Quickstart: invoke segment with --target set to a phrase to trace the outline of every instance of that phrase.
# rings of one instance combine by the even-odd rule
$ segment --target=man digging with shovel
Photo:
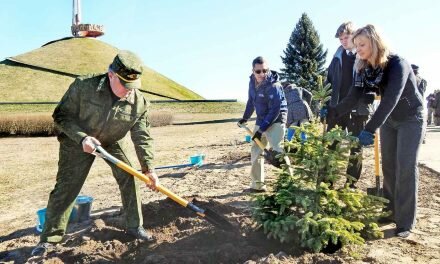
[[[141,86],[142,62],[135,54],[127,51],[121,51],[114,59],[106,74],[79,77],[71,85],[54,111],[53,116],[56,126],[62,133],[57,137],[60,144],[58,170],[55,187],[50,195],[47,207],[46,220],[40,238],[40,243],[32,250],[32,255],[41,255],[53,247],[53,244],[61,242],[67,228],[68,220],[76,199],[82,187],[95,158],[92,154],[97,146],[103,146],[114,156],[128,164],[132,163],[127,159],[126,134],[130,133],[143,174],[151,179],[148,187],[154,190],[159,182],[152,165],[153,156],[152,147],[152,139],[149,132],[150,124],[148,118],[148,102],[138,90]],[[120,190],[125,214],[126,230],[127,234],[138,239],[150,242],[154,241],[153,237],[143,228],[143,223],[139,193],[139,187],[132,176],[108,161]]]
[[[248,99],[245,111],[242,118],[238,123],[238,127],[243,127],[252,115],[255,109],[257,116],[253,134],[253,142],[251,150],[251,177],[250,192],[262,192],[266,191],[266,186],[264,182],[265,177],[264,172],[264,162],[261,156],[263,151],[254,140],[260,140],[264,146],[268,143],[272,149],[272,153],[276,152],[281,154],[284,150],[282,145],[284,138],[285,130],[285,126],[287,118],[287,104],[281,84],[277,72],[269,70],[267,62],[263,57],[257,57],[252,61],[253,73],[250,77]]]

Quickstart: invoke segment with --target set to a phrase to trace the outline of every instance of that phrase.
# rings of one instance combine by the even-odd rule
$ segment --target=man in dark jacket
[[[287,123],[286,125],[290,130],[290,126],[299,126],[304,123],[308,122],[313,116],[310,106],[312,95],[308,90],[300,87],[298,87],[293,84],[289,84],[283,87],[288,109]]]
[[[268,142],[273,151],[283,152],[282,142],[284,138],[287,115],[287,105],[282,87],[277,72],[269,70],[268,65],[265,59],[261,57],[258,57],[253,60],[253,73],[250,77],[248,99],[245,111],[243,117],[238,123],[239,126],[245,124],[252,115],[255,109],[257,116],[253,139],[260,139],[265,146]],[[252,180],[250,186],[250,191],[265,191],[266,187],[264,181],[264,162],[261,157],[262,151],[257,144],[253,142],[251,153],[251,163],[252,161],[251,176]]]
[[[355,50],[352,41],[352,36],[355,30],[354,30],[352,22],[345,22],[338,27],[335,37],[339,39],[341,45],[337,50],[328,68],[327,82],[331,84],[332,90],[330,103],[330,106],[335,106],[347,95],[352,85],[354,72],[353,68],[355,60]],[[337,125],[351,132],[353,136],[358,136],[360,132],[364,129],[365,124],[371,112],[371,102],[361,102],[350,112],[333,122],[328,124],[328,131]],[[354,183],[360,178],[362,167],[362,148],[360,146],[351,149],[349,163],[347,170],[347,174],[354,178],[351,187],[354,187]]]
[[[158,179],[152,164],[153,158],[152,139],[149,132],[150,126],[148,115],[148,102],[138,90],[141,86],[142,62],[136,55],[128,51],[121,51],[114,59],[106,74],[83,76],[76,79],[71,85],[56,108],[53,114],[55,125],[62,133],[57,137],[60,144],[58,168],[55,187],[50,194],[46,214],[46,219],[40,238],[40,242],[32,252],[32,255],[42,255],[49,249],[54,248],[53,244],[61,242],[65,233],[68,222],[69,216],[95,158],[93,154],[97,145],[102,145],[107,151],[118,159],[130,165],[127,155],[127,145],[126,134],[130,132],[141,168],[143,173],[151,179],[152,183],[149,187],[155,190]],[[124,209],[127,234],[144,241],[153,241],[152,236],[144,230],[138,184],[132,176],[115,165],[108,163],[119,186]]]

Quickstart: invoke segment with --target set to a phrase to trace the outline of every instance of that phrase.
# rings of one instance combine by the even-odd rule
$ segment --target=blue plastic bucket
[[[193,165],[199,165],[197,166],[203,165],[203,163],[204,155],[194,155],[190,157],[190,163]]]
[[[82,222],[90,219],[90,217],[92,206],[93,198],[89,196],[79,196],[76,198],[76,202],[74,208],[76,208],[76,217],[75,221],[78,222]],[[72,214],[71,217],[72,219]]]
[[[252,142],[251,141],[251,136],[250,135],[246,135],[245,137],[245,141],[248,143]]]
[[[41,233],[45,222],[46,208],[42,208],[37,211],[37,218],[38,216],[36,230]]]
[[[69,222],[81,222],[90,219],[91,208],[92,206],[93,198],[89,196],[78,196],[76,199],[75,204],[69,217]],[[37,211],[37,223],[36,230],[41,233],[44,226],[47,208],[42,208]]]
[[[41,233],[44,226],[46,214],[47,208],[42,208],[37,211],[37,223],[36,230]],[[77,216],[77,208],[73,207],[72,211],[69,217],[69,222],[74,222]]]

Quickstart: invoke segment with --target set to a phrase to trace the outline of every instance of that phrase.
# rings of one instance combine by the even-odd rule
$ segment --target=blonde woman
[[[417,88],[416,79],[409,63],[401,57],[395,54],[391,54],[379,33],[373,25],[368,25],[357,30],[353,36],[353,42],[356,48],[357,56],[355,64],[355,78],[353,86],[345,99],[339,104],[334,107],[329,107],[327,117],[331,120],[346,113],[356,106],[358,100],[368,94],[374,93],[381,96],[381,100],[377,109],[358,136],[360,144],[364,146],[373,144],[375,131],[380,127],[382,161],[384,197],[390,200],[389,207],[393,214],[390,220],[396,223],[396,235],[404,238],[409,236],[411,230],[415,225],[417,201],[418,175],[417,160],[419,147],[422,139],[423,117],[422,112],[423,108],[422,97]]]

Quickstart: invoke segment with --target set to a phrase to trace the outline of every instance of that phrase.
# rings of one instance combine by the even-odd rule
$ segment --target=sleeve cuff
[[[79,144],[81,144],[83,139],[88,136],[86,133],[82,132],[78,132],[74,134],[74,136],[73,140]]]
[[[269,123],[266,121],[263,122],[265,123],[261,125],[259,129],[260,131],[265,132],[269,126]]]
[[[375,134],[376,129],[371,128],[368,124],[369,123],[367,123],[364,129],[366,131],[372,134]]]

